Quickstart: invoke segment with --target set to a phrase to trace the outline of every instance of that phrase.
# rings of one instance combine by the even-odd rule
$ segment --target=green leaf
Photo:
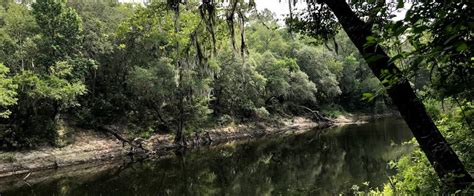
[[[404,8],[404,0],[398,0],[397,7],[398,8]]]
[[[468,47],[466,43],[465,42],[461,42],[457,44],[456,47],[456,51],[461,52],[462,52],[468,49]]]
[[[366,44],[371,44],[376,43],[376,38],[373,36],[369,36],[366,38],[367,42]]]
[[[403,34],[407,28],[408,27],[403,26],[403,22],[401,21],[397,21],[393,26],[392,28],[394,36],[398,36]]]
[[[398,54],[394,56],[390,59],[390,62],[396,62],[397,60],[406,57],[402,54]]]
[[[12,78],[8,76],[9,68],[0,63],[0,118],[8,118],[9,114],[12,112],[7,109],[5,111],[5,107],[17,104],[17,93],[16,91],[17,87],[13,82]]]
[[[362,100],[365,100],[369,102],[374,101],[372,100],[376,97],[375,96],[373,93],[365,92],[367,93],[363,93],[362,96]]]
[[[372,55],[371,55],[366,59],[367,63],[372,63],[377,61],[385,57],[384,55],[374,54]]]

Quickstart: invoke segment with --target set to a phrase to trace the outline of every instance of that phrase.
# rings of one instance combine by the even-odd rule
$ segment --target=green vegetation
[[[418,147],[411,153],[404,155],[398,160],[390,162],[389,166],[399,171],[395,176],[390,176],[390,180],[384,186],[383,190],[370,190],[371,194],[397,195],[400,194],[424,194],[445,191],[441,181],[437,178],[436,173],[426,157],[418,146],[414,138],[411,141],[400,146],[409,146],[414,145]],[[466,120],[473,117],[473,108],[469,102],[464,106],[460,106],[451,99],[447,99],[442,103],[433,99],[426,99],[425,104],[433,117],[438,127],[461,159],[470,173],[474,171],[474,155],[473,150],[474,138],[472,130]],[[462,194],[471,194],[473,190],[472,187],[465,190],[458,190],[457,193]],[[354,193],[361,194],[365,194],[365,191],[355,190]],[[364,185],[355,185],[358,187]]]
[[[207,24],[194,10],[199,9],[196,2],[180,6],[181,12],[177,16],[167,4],[155,2],[145,7],[113,3],[89,3],[54,1],[38,1],[29,8],[24,4],[8,3],[2,8],[1,21],[1,59],[5,66],[1,66],[2,116],[1,146],[6,149],[40,145],[44,142],[57,145],[64,133],[65,123],[92,129],[101,125],[117,124],[124,125],[135,135],[148,135],[161,132],[175,132],[181,128],[185,135],[200,131],[205,127],[217,125],[216,119],[228,118],[227,122],[239,122],[300,115],[304,115],[307,111],[296,106],[303,106],[317,110],[324,106],[329,115],[332,111],[325,105],[356,111],[366,108],[369,113],[375,106],[375,102],[361,102],[362,93],[375,93],[380,86],[374,79],[355,50],[343,33],[339,35],[346,43],[340,45],[344,52],[337,53],[330,48],[317,44],[318,40],[302,35],[291,35],[288,30],[278,24],[272,13],[251,11],[243,30],[238,23],[232,26],[235,35],[245,32],[246,46],[237,44],[242,38],[229,35],[230,26],[222,18],[216,18],[212,24]],[[243,55],[238,52],[243,48]]]
[[[9,73],[9,68],[4,66],[3,64],[0,64],[0,105],[3,109],[8,106],[16,104],[16,100],[17,101],[15,97],[17,93],[16,94],[16,90],[17,86],[14,85],[12,79],[7,77],[8,71]],[[7,109],[4,109],[0,112],[0,117],[4,118],[8,118],[8,117],[11,113],[11,111]]]
[[[338,23],[347,34],[365,60],[376,77],[383,85],[389,97],[407,123],[413,133],[420,148],[435,171],[440,180],[441,187],[439,192],[455,192],[470,186],[474,181],[469,172],[469,164],[463,164],[464,157],[456,155],[465,153],[466,149],[458,149],[457,144],[449,142],[451,135],[445,132],[445,125],[440,123],[436,124],[433,119],[438,117],[429,114],[434,107],[425,107],[420,97],[426,100],[434,99],[443,103],[448,98],[454,100],[464,115],[457,121],[465,121],[467,132],[472,132],[471,117],[465,111],[472,102],[473,64],[472,54],[469,46],[472,41],[472,9],[467,2],[416,2],[406,8],[408,10],[404,18],[394,20],[395,14],[394,10],[405,8],[404,1],[388,2],[353,1],[348,3],[343,0],[322,0],[316,2],[308,1],[307,9],[287,19],[287,23],[296,31],[325,40],[335,40]],[[414,163],[415,167],[405,167],[412,159],[400,163],[400,169],[409,168],[416,171],[422,167]],[[422,193],[428,190],[435,192],[436,188],[426,188],[409,189],[418,190]],[[411,187],[424,186],[411,181],[409,177],[405,182],[409,182]],[[414,175],[418,178],[423,178],[425,182],[438,180],[433,176],[429,179]],[[364,97],[369,100],[374,99],[372,94],[364,93]],[[471,134],[460,134],[470,138]],[[410,191],[404,187],[401,191]],[[413,175],[412,171],[408,170],[409,175]],[[448,126],[453,128],[457,126]]]
[[[472,130],[466,122],[467,118],[473,118],[473,108],[470,103],[466,103],[466,105],[461,107],[451,100],[446,100],[442,108],[441,103],[432,99],[428,99],[425,103],[430,109],[430,114],[436,119],[436,123],[440,130],[452,146],[456,153],[465,164],[471,174],[474,170],[474,155],[473,151],[474,143],[474,138]],[[419,148],[409,154],[404,156],[397,162],[390,164],[398,170],[397,175],[391,177],[391,182],[386,184],[384,191],[385,193],[412,194],[418,194],[434,192],[441,192],[443,187],[426,157]],[[465,194],[472,193],[472,190],[465,190],[459,192]],[[412,140],[409,144],[416,144],[416,140]],[[464,116],[464,113],[469,116]]]
[[[114,1],[98,2],[54,0],[21,1],[5,0],[0,3],[0,148],[7,150],[36,147],[44,144],[62,146],[70,125],[93,130],[104,125],[119,125],[127,128],[127,134],[148,137],[156,133],[174,133],[177,143],[183,145],[187,136],[217,125],[268,120],[307,114],[308,110],[321,111],[325,116],[336,117],[347,112],[381,113],[398,108],[421,147],[392,165],[400,171],[386,188],[393,193],[426,193],[434,191],[453,191],[469,186],[469,173],[474,171],[473,159],[474,75],[472,7],[467,1],[453,2],[415,2],[402,20],[394,20],[393,10],[405,8],[403,1],[386,3],[334,0],[308,1],[308,8],[292,14],[286,19],[286,25],[281,25],[270,11],[256,11],[254,1],[231,0],[229,5],[210,1],[152,1],[146,6],[118,3]]]

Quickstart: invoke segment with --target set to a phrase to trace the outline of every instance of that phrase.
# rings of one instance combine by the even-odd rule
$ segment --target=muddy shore
[[[170,134],[158,134],[142,142],[143,148],[147,151],[146,153],[139,149],[135,149],[111,136],[90,130],[77,133],[73,143],[67,146],[61,148],[49,147],[44,147],[34,150],[10,152],[0,152],[0,182],[3,177],[12,176],[19,176],[20,180],[43,170],[63,168],[69,166],[106,163],[113,160],[125,158],[134,155],[158,158],[165,156],[170,156],[177,147],[173,142],[174,137]],[[317,123],[307,118],[299,117],[283,120],[277,126],[269,123],[256,123],[233,126],[215,128],[199,134],[188,137],[187,144],[189,148],[193,148],[206,145],[215,145],[225,142],[234,140],[303,133],[310,130],[323,129],[332,126],[342,126],[348,124],[358,124],[365,123],[371,119],[392,116],[395,114],[385,114],[381,115],[363,115],[341,116],[332,120],[331,122],[321,122]]]

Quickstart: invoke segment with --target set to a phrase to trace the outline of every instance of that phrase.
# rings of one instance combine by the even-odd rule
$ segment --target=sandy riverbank
[[[0,178],[15,175],[22,175],[27,176],[33,172],[47,169],[62,168],[67,166],[103,162],[123,158],[131,153],[131,146],[122,143],[112,136],[90,130],[82,130],[76,134],[73,144],[60,148],[44,147],[34,150],[10,152],[0,152]],[[348,124],[359,124],[364,123],[373,118],[380,118],[394,114],[372,116],[364,115],[352,115],[340,116],[330,122],[326,122],[316,123],[309,119],[301,117],[297,117],[290,119],[284,119],[277,125],[269,123],[255,123],[224,127],[220,127],[209,130],[201,134],[188,137],[188,142],[189,147],[193,147],[205,145],[212,145],[228,141],[249,138],[256,138],[273,135],[297,134],[316,129],[321,129],[333,126],[340,126]],[[173,143],[173,134],[157,134],[148,139],[143,142],[143,146],[147,151],[146,156],[160,157],[169,155],[176,147]]]

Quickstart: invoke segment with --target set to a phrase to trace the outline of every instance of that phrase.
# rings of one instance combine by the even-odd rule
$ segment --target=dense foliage
[[[67,126],[80,126],[88,128],[109,124],[124,125],[136,134],[145,135],[156,132],[168,132],[183,129],[185,133],[199,132],[204,127],[214,125],[218,122],[263,120],[280,116],[304,115],[307,111],[294,106],[331,110],[338,104],[353,111],[376,105],[372,102],[361,102],[362,94],[368,92],[376,93],[379,85],[370,74],[344,34],[337,35],[343,40],[339,54],[327,46],[317,45],[314,38],[291,34],[281,26],[269,11],[260,12],[252,11],[247,20],[234,24],[220,18],[213,21],[213,30],[194,10],[201,9],[198,3],[181,4],[179,14],[170,9],[168,4],[155,2],[145,7],[126,4],[49,1],[34,2],[29,9],[27,4],[7,3],[2,7],[0,16],[1,58],[1,83],[2,130],[0,134],[2,148],[37,146],[44,142],[63,146],[63,140],[70,132]],[[229,35],[229,27],[237,35],[245,31],[244,37]],[[247,45],[236,44],[243,39]],[[239,48],[245,47],[246,52],[241,53]]]
[[[461,107],[451,99],[447,99],[443,105],[439,101],[432,99],[428,99],[424,102],[428,107],[431,115],[436,119],[436,123],[440,130],[453,147],[460,158],[463,162],[470,173],[474,172],[474,151],[474,136],[472,130],[466,122],[466,118],[473,119],[473,108],[471,103],[466,103],[466,105]],[[383,190],[375,190],[371,192],[374,193],[389,195],[406,194],[424,194],[438,192],[442,192],[444,188],[432,167],[423,153],[418,147],[414,151],[404,156],[399,160],[394,161],[390,163],[390,167],[397,169],[398,173],[394,176],[390,176],[390,182],[386,183]],[[472,194],[472,187],[465,190],[458,190],[460,194]],[[404,145],[418,145],[414,139]]]
[[[322,111],[325,115],[334,116],[342,110],[354,112],[382,112],[392,105],[381,84],[372,74],[363,58],[340,27],[326,5],[311,1],[307,10],[286,20],[288,27],[280,25],[270,11],[256,12],[252,1],[212,7],[198,1],[190,1],[186,4],[155,1],[145,6],[112,2],[97,2],[38,0],[34,2],[3,0],[0,5],[0,149],[13,149],[43,145],[66,145],[68,135],[74,134],[69,127],[96,128],[102,125],[120,125],[136,135],[145,136],[160,132],[174,132],[178,138],[214,126],[232,122],[257,121],[306,114],[305,108]],[[468,1],[438,3],[434,2],[416,2],[410,7],[404,20],[393,20],[393,11],[404,7],[403,2],[382,4],[353,1],[351,5],[356,14],[368,23],[377,36],[367,37],[367,44],[379,43],[392,56],[391,60],[401,71],[423,100],[436,124],[472,174],[473,168],[473,109],[472,102],[474,87],[472,47],[473,11]],[[419,149],[392,165],[400,171],[392,180],[386,191],[396,191],[416,194],[439,190],[440,184],[423,153]],[[388,78],[381,83],[397,83]]]

